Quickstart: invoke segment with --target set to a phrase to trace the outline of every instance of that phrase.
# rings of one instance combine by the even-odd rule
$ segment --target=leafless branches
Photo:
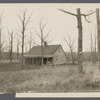
[[[97,37],[96,30],[93,36],[93,31],[89,31],[90,35],[90,45],[91,55],[91,59],[94,65],[96,62],[96,58],[97,60],[96,53],[96,49],[97,41],[96,43],[97,39]]]
[[[69,35],[68,37],[69,39],[68,40],[64,38],[64,40],[69,48],[70,48],[71,58],[72,58],[72,62],[74,65],[74,51],[73,53],[75,39],[73,41]]]
[[[92,22],[88,20],[87,17],[95,13],[97,11],[94,11],[90,10],[92,11],[88,14],[81,14],[81,16],[83,16],[88,23],[90,23]]]
[[[27,15],[27,9],[23,11],[21,15],[18,15],[21,23],[21,26],[17,26],[19,27],[19,31],[22,35],[21,34],[22,44],[21,43],[22,50],[22,54],[21,65],[23,68],[23,63],[24,49],[24,43],[25,45],[24,41],[25,37],[25,32],[29,23],[31,22],[32,12],[29,17],[25,16]]]
[[[2,18],[3,14],[3,11],[0,16],[0,60],[2,57],[2,50],[3,46],[1,38],[2,38],[2,20],[3,16]]]
[[[12,30],[11,32],[8,30],[7,29],[9,36],[9,48],[10,52],[9,50],[10,54],[10,57],[9,55],[10,61],[11,65],[12,64],[13,54],[13,43],[15,36],[14,37],[14,32]]]
[[[90,10],[92,11],[88,14],[81,14],[81,16],[83,16],[88,23],[92,22],[88,20],[87,17],[95,13],[97,11],[94,11]],[[68,14],[73,16],[78,17],[77,14],[72,13],[64,10],[63,9],[59,9],[58,7],[58,10]]]
[[[38,33],[36,29],[34,29],[35,33],[36,35],[37,33],[37,35],[40,39],[41,43],[40,47],[41,45],[41,59],[42,57],[41,62],[42,66],[43,64],[43,57],[46,46],[46,45],[43,44],[48,42],[46,40],[49,35],[51,31],[50,29],[48,32],[44,33],[46,32],[44,32],[47,25],[47,23],[44,23],[43,20],[44,19],[40,20],[39,25],[39,31]]]
[[[77,17],[77,15],[73,13],[66,11],[62,9],[57,8],[59,9],[58,10],[71,15]]]
[[[87,20],[87,16],[89,16],[95,12],[92,12],[88,14],[82,14],[80,8],[77,8],[77,14],[72,13],[64,10],[62,9],[58,9],[58,10],[70,15],[75,16],[77,19],[78,27],[77,25],[78,29],[78,69],[79,73],[82,73],[83,71],[82,58],[83,42],[83,38],[82,31],[82,21],[81,17],[84,16],[85,20],[88,22],[90,21]]]
[[[32,34],[31,30],[30,32],[30,36],[28,40],[29,46],[29,51],[31,49],[33,41]]]

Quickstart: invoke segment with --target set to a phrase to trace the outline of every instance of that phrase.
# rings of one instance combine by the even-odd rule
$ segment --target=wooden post
[[[99,71],[100,69],[100,25],[99,12],[99,8],[96,9],[96,13],[97,25],[97,43],[98,51],[98,55],[99,67]]]
[[[83,39],[82,32],[82,26],[81,13],[80,8],[78,8],[77,11],[77,17],[78,27],[77,25],[78,29],[78,69],[79,73],[82,73],[83,69],[82,60],[82,48],[83,50],[82,45],[82,37]]]

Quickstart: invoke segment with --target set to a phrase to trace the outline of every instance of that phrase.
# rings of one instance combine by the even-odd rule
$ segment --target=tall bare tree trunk
[[[91,39],[91,47],[90,45],[91,53],[91,60],[94,65],[94,56],[93,43],[93,39],[92,32],[90,37]]]
[[[2,18],[3,12],[0,16],[0,61],[2,58],[2,39],[1,41],[2,33]]]
[[[96,32],[94,38],[95,38],[94,41],[94,46],[93,50],[94,48],[93,53],[93,64],[96,64],[97,59],[96,48],[97,43],[97,39]]]
[[[10,62],[12,65],[12,55],[13,43],[13,35],[11,35],[11,43],[10,54]]]
[[[74,53],[71,49],[71,52],[72,64],[74,64]]]
[[[17,40],[17,59],[19,59],[19,42]]]
[[[28,41],[29,43],[29,51],[31,49],[32,45],[32,41],[33,41],[32,37],[32,33],[30,31],[30,37]]]
[[[83,50],[82,45],[82,40],[83,42],[82,37],[83,39],[82,32],[82,23],[81,16],[83,16],[87,22],[91,22],[89,21],[88,21],[86,17],[89,16],[95,12],[90,13],[86,15],[87,14],[81,14],[80,8],[77,9],[77,14],[72,13],[64,10],[62,9],[57,9],[63,12],[76,17],[77,18],[78,28],[78,69],[79,73],[82,73],[83,71],[82,58],[82,48]]]
[[[97,25],[97,43],[98,51],[98,55],[99,67],[99,71],[100,69],[100,23],[99,12],[99,8],[96,9],[96,13]]]
[[[19,59],[19,47],[17,45],[17,59]]]
[[[2,57],[1,52],[2,54],[1,45],[2,45],[1,40],[1,28],[0,31],[0,61]]]
[[[40,45],[41,49],[41,65],[45,64],[44,63],[44,52],[46,48],[46,43],[45,45],[46,41],[44,40],[46,40],[50,32],[50,29],[46,34],[45,36],[44,34],[44,30],[47,24],[48,23],[43,23],[43,22],[42,18],[39,24],[39,28],[40,32],[39,34],[35,29],[35,33],[39,36],[41,43]],[[35,44],[37,44],[36,42]]]
[[[43,49],[44,51],[43,46],[43,42],[45,41],[42,40],[43,38],[43,34],[41,34],[41,60],[41,65],[43,65]]]
[[[94,56],[94,64],[96,64],[97,58],[96,52],[97,54],[96,49],[96,44],[97,44],[96,40],[97,42],[96,37],[95,35],[95,41],[94,52],[95,53]]]
[[[21,65],[23,68],[24,60],[24,31],[23,29],[22,38],[22,56],[21,61]]]
[[[27,25],[32,21],[30,21],[32,14],[27,18],[26,13],[27,13],[27,9],[23,11],[22,15],[18,15],[21,23],[21,28],[19,25],[19,30],[22,35],[21,39],[22,37],[22,42],[21,46],[22,50],[21,59],[21,65],[23,68],[24,64],[24,47],[25,43],[24,45],[25,40],[24,42],[25,36],[25,32],[27,28]]]
[[[13,35],[13,31],[10,33],[8,29],[8,34],[10,35],[9,42],[9,46],[10,52],[9,50],[10,54],[10,62],[12,65],[12,61],[13,57],[12,58],[13,54],[13,39],[14,39]]]
[[[77,15],[78,29],[78,69],[79,73],[82,73],[83,69],[82,60],[82,48],[83,50],[82,45],[82,40],[83,42],[82,37],[83,39],[82,32],[82,26],[81,13],[80,8],[78,8],[77,11]]]

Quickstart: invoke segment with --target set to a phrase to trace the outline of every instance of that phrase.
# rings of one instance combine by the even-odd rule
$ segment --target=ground
[[[0,92],[7,93],[14,92],[64,92],[87,91],[99,91],[100,89],[99,85],[100,75],[98,66],[98,62],[96,65],[94,65],[90,62],[84,62],[83,65],[83,70],[84,70],[83,74],[79,74],[78,72],[77,65],[78,64],[74,65],[69,64],[65,65],[59,65],[53,66],[49,65],[41,66],[30,65],[26,65],[22,68],[19,63],[15,62],[11,65],[12,64],[5,62],[7,63],[0,63]]]

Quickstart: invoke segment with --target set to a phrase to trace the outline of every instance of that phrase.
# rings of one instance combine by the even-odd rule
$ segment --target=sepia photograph
[[[0,4],[0,93],[73,93],[83,93],[81,92],[87,93],[91,92],[95,93],[100,92],[100,34],[100,4],[78,4],[58,3],[60,4],[54,3],[35,3],[31,4],[31,3],[27,4],[21,3],[23,4],[12,4]]]

